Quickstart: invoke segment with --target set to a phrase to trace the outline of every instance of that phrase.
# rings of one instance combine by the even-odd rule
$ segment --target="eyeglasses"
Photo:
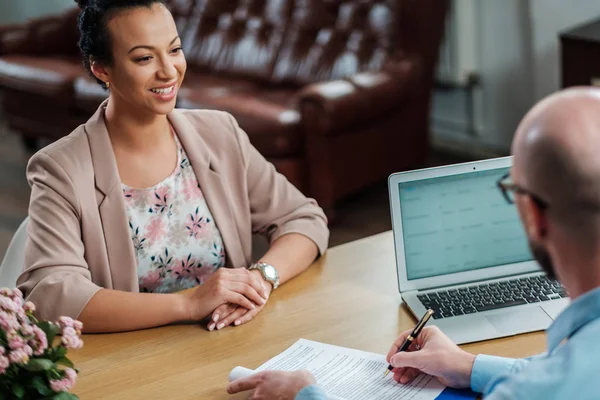
[[[549,205],[546,201],[541,198],[528,190],[513,182],[512,182],[511,178],[510,173],[508,173],[502,177],[498,180],[497,185],[506,200],[510,204],[514,204],[515,200],[515,193],[529,196],[539,207],[543,209],[548,209]]]

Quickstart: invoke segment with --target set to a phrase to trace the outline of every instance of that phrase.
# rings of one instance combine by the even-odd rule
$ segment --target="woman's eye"
[[[147,56],[145,57],[141,57],[135,60],[137,62],[146,62],[150,60],[151,60],[152,57],[151,56]]]
[[[182,51],[182,48],[180,47],[178,47],[174,49],[171,52],[174,54],[176,54]]]

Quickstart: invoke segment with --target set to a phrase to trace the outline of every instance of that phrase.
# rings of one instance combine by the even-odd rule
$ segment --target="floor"
[[[0,155],[0,259],[2,258],[13,234],[27,214],[30,191],[25,178],[25,172],[27,161],[30,155],[24,148],[18,136],[0,129]],[[347,200],[340,204],[335,222],[331,227],[330,247],[340,244],[389,230],[391,226],[387,193],[387,185],[384,181]],[[443,165],[457,162],[466,161],[466,159],[447,154],[434,152],[425,166]],[[258,248],[264,247],[258,243]]]

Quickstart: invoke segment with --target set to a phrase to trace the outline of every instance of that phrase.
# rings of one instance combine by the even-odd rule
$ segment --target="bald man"
[[[533,254],[548,275],[559,280],[565,287],[572,301],[547,331],[547,352],[527,359],[512,359],[481,355],[476,356],[462,350],[452,342],[436,327],[427,327],[417,340],[420,349],[396,354],[396,350],[410,331],[405,332],[395,341],[386,358],[395,368],[394,378],[404,384],[421,372],[436,376],[442,383],[455,388],[470,388],[484,394],[485,399],[600,399],[600,90],[591,88],[574,88],[557,93],[543,100],[528,113],[519,126],[512,147],[514,158],[510,179],[499,184],[500,188],[511,195],[525,228]],[[316,386],[310,374],[303,372],[286,373],[272,371],[232,383],[228,388],[229,393],[256,388],[256,398],[283,398],[309,400],[326,399],[326,395]]]

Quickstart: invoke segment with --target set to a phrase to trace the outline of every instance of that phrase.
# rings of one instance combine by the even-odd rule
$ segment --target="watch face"
[[[278,276],[277,275],[275,268],[269,265],[264,267],[264,272],[266,276],[270,279],[274,279]]]

